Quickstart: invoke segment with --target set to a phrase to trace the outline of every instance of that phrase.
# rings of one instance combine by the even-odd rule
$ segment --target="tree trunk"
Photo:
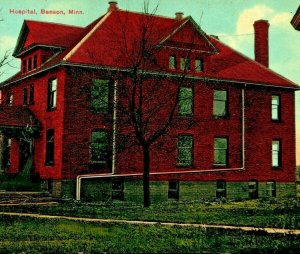
[[[150,150],[148,146],[144,146],[143,149],[143,158],[144,168],[143,181],[144,199],[144,207],[149,207],[150,205],[150,190],[149,181],[150,163]]]

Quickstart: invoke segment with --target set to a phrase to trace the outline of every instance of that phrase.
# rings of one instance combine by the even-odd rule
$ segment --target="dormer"
[[[21,59],[21,69],[22,73],[27,73],[39,68],[41,66],[59,53],[65,50],[69,47],[74,44],[74,42],[80,38],[84,29],[80,27],[71,26],[53,23],[43,22],[37,21],[25,20],[21,29],[17,42],[16,46],[13,53],[13,56]]]

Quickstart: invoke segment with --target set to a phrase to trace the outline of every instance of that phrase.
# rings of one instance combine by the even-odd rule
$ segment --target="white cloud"
[[[254,21],[261,19],[267,19],[274,13],[273,9],[267,6],[263,5],[257,5],[249,9],[244,10],[240,15],[237,22],[236,31],[237,34],[252,33],[253,33],[253,25]]]
[[[270,23],[273,26],[282,26],[280,27],[285,28],[290,27],[291,29],[293,28],[289,25],[292,18],[292,16],[291,14],[287,12],[283,12],[276,15],[271,18]]]
[[[8,36],[0,36],[0,42],[1,48],[1,52],[4,52],[8,50],[12,51],[14,48],[16,44],[17,39],[16,37]]]

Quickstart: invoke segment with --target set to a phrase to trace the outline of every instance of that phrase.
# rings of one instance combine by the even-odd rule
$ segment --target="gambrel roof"
[[[196,30],[201,41],[201,48],[210,55],[210,67],[204,72],[196,75],[197,77],[211,79],[216,79],[234,82],[241,82],[262,85],[270,85],[288,88],[299,89],[297,85],[291,81],[274,72],[268,68],[230,48],[222,42],[206,34],[196,23],[191,17],[187,17],[180,20],[173,18],[133,12],[119,10],[109,11],[86,27],[67,26],[67,25],[25,20],[14,53],[15,57],[21,55],[24,51],[29,49],[34,46],[43,45],[56,47],[60,47],[60,51],[50,60],[46,62],[36,70],[23,74],[20,72],[5,82],[5,84],[11,83],[56,66],[63,65],[79,65],[120,69],[128,67],[124,61],[124,54],[134,52],[136,45],[135,43],[141,38],[144,25],[149,26],[146,37],[149,43],[159,46],[170,43],[179,30],[189,26]],[[49,30],[54,30],[56,33],[48,33]]]

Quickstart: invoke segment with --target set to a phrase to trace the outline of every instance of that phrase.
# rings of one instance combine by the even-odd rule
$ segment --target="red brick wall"
[[[39,173],[41,177],[46,179],[48,178],[59,179],[61,178],[62,146],[63,120],[64,102],[64,87],[65,79],[63,70],[57,70],[54,72],[49,72],[41,76],[36,76],[33,78],[29,78],[19,83],[3,89],[5,99],[8,93],[9,92],[13,93],[13,106],[23,106],[23,89],[27,88],[29,93],[29,86],[34,84],[34,104],[25,106],[30,108],[35,115],[39,119],[42,128],[39,137],[34,140],[34,165],[35,171]],[[53,166],[45,166],[45,157],[46,129],[55,128],[55,162]],[[57,99],[57,109],[52,111],[47,111],[48,81],[51,78],[58,78]],[[19,156],[17,147],[11,151],[11,159],[15,164],[11,166],[11,171],[18,172],[18,163],[17,163]]]

